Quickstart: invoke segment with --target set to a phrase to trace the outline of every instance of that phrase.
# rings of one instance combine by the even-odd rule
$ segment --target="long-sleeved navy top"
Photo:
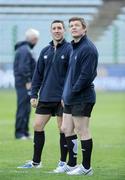
[[[96,48],[92,42],[88,39],[86,35],[82,37],[79,42],[75,43],[76,42],[72,41],[73,51],[70,60],[69,64],[69,68],[67,77],[64,88],[63,94],[63,98],[64,104],[69,105],[77,104],[82,103],[95,103],[96,98],[95,94],[93,81],[95,78],[97,74],[97,73],[98,53]]]
[[[14,65],[13,67],[14,71],[15,82],[15,86],[19,87],[22,86],[26,86],[24,85],[28,82],[31,82],[32,80],[33,75],[35,68],[36,62],[32,54],[31,49],[32,48],[29,42],[25,41],[21,41],[23,42],[18,42],[15,46],[15,50],[16,50],[15,54]]]
[[[39,57],[35,70],[32,82],[31,98],[38,98],[38,92],[39,94],[39,101],[44,102],[60,102],[62,97],[62,94],[68,66],[70,55],[70,53],[72,49],[71,44],[63,40],[62,42],[57,45],[56,49],[54,48],[53,41],[51,41],[49,45],[42,50]]]

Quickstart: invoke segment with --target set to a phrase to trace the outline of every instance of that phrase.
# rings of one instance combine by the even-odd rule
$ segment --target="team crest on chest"
[[[46,55],[44,55],[44,59],[47,59],[48,56]]]
[[[61,59],[64,59],[66,57],[63,55],[62,54]]]

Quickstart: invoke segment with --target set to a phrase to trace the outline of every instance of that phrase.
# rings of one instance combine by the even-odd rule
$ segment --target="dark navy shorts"
[[[96,103],[80,103],[82,104],[69,105],[65,105],[64,108],[63,112],[67,114],[72,114],[72,116],[82,116],[91,117],[91,113],[94,105]]]
[[[60,116],[61,117],[63,113],[63,108],[60,102],[43,102],[39,101],[35,112],[36,114],[47,115],[51,114],[53,116]]]

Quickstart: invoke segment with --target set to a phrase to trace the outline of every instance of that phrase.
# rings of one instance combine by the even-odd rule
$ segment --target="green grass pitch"
[[[16,107],[16,98],[14,90],[9,91],[5,90],[0,90],[0,180],[59,180],[79,180],[83,179],[88,180],[125,180],[125,93],[113,93],[109,92],[97,93],[97,103],[94,108],[91,120],[91,128],[93,137],[94,145],[92,157],[92,166],[94,170],[94,175],[90,177],[76,176],[71,177],[65,174],[49,174],[48,172],[55,168],[59,158],[59,153],[58,142],[59,138],[58,131],[56,124],[56,119],[52,118],[46,128],[46,141],[43,153],[42,161],[43,161],[43,169],[31,169],[25,170],[17,169],[16,167],[23,164],[26,160],[30,160],[32,157],[33,149],[33,145],[32,140],[26,140],[26,141],[14,139],[14,125],[15,119],[14,119]],[[30,129],[33,135],[33,128],[34,110],[32,110],[30,125]],[[80,149],[80,142],[79,144],[79,148],[78,163],[80,163],[81,152]]]

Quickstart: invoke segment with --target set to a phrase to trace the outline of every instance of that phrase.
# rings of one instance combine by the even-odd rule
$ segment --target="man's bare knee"
[[[66,126],[61,126],[61,130],[65,135],[66,137],[74,135],[75,133],[74,134],[74,129],[67,128]]]
[[[42,131],[43,130],[42,125],[42,120],[40,121],[41,120],[36,120],[34,124],[34,130],[37,131]]]
[[[61,131],[61,132],[65,133],[66,132],[66,128],[63,126],[62,125],[60,129]]]
[[[43,131],[45,126],[49,120],[50,119],[50,115],[36,115],[36,117],[34,125],[34,130],[37,131]]]
[[[80,128],[76,128],[75,130],[78,135],[80,138],[81,139],[89,139],[90,135],[90,133],[89,128],[85,128],[79,127]]]

